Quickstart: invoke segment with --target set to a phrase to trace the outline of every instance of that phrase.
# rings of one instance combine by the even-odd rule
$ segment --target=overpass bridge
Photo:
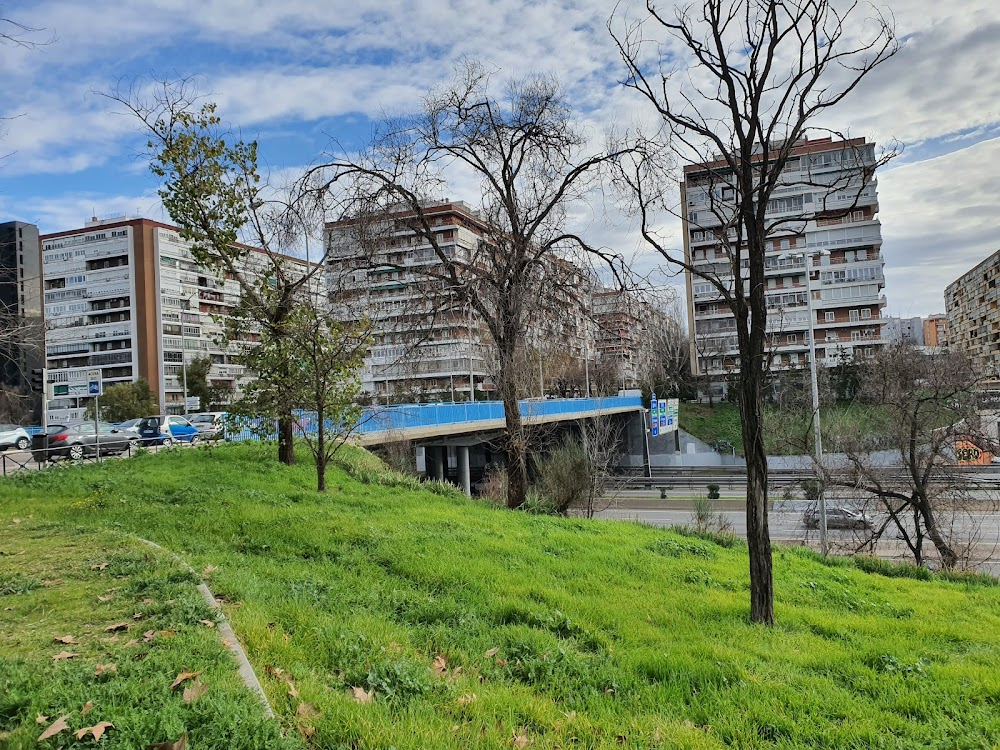
[[[356,439],[361,445],[372,446],[405,440],[414,441],[465,436],[502,430],[505,424],[505,410],[502,401],[408,404],[366,408],[356,432]],[[520,401],[520,411],[525,424],[537,425],[643,411],[642,397],[631,395],[601,398],[551,399],[531,399]]]

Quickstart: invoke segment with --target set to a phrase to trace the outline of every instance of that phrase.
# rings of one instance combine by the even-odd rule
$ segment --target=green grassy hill
[[[331,473],[329,495],[317,495],[309,466],[281,467],[266,447],[248,445],[167,452],[94,466],[24,474],[0,483],[0,526],[43,534],[138,534],[180,554],[207,577],[262,679],[288,743],[321,748],[746,748],[990,748],[1000,741],[1000,587],[871,575],[844,564],[825,565],[805,550],[780,549],[775,552],[777,626],[769,629],[748,625],[746,550],[656,529],[623,523],[537,517],[495,509],[442,489],[434,493],[386,473],[360,450],[344,454],[348,468]],[[0,732],[21,732],[44,707],[24,683],[36,656],[0,649]],[[214,734],[208,724],[191,722],[191,747],[271,747],[265,738]],[[22,627],[5,609],[26,593],[0,594],[0,638]],[[116,727],[161,709],[147,700],[120,714]],[[0,572],[17,576],[18,555],[5,543]],[[105,748],[125,747],[125,729],[100,740]],[[46,712],[63,711],[49,694]]]

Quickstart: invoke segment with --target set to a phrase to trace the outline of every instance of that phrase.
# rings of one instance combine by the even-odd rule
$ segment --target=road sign
[[[86,395],[91,396],[98,396],[102,395],[102,371],[98,369],[94,370],[89,370],[87,373],[87,388]]]
[[[200,396],[188,396],[186,399],[186,408],[189,410],[199,410],[201,407]]]

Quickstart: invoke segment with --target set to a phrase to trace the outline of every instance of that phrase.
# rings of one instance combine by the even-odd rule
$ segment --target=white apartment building
[[[787,218],[766,245],[766,295],[771,366],[775,371],[808,365],[810,328],[815,332],[817,361],[831,367],[842,357],[867,357],[874,348],[887,343],[883,335],[884,281],[876,179],[872,178],[865,186],[847,178],[865,164],[875,165],[874,145],[860,138],[836,143],[828,138],[796,143],[767,211],[769,220]],[[720,164],[686,165],[680,191],[687,213],[683,221],[685,258],[693,266],[719,275],[723,282],[734,277],[723,245],[722,224],[718,218],[735,194]],[[726,375],[739,369],[735,320],[715,286],[688,271],[686,277],[691,357],[699,375],[708,372],[715,396],[724,395]],[[810,327],[808,298],[812,298],[813,319]],[[743,260],[744,279],[749,275],[748,263]]]
[[[237,280],[223,277],[196,264],[188,242],[181,238],[176,227],[145,219],[114,218],[87,222],[83,228],[41,236],[42,267],[46,321],[46,364],[55,395],[50,404],[50,419],[82,418],[88,399],[65,395],[67,383],[84,380],[87,369],[101,369],[104,387],[117,382],[130,382],[144,376],[157,396],[162,412],[175,414],[184,413],[183,367],[197,357],[211,357],[210,385],[231,388],[236,396],[247,374],[233,360],[240,344],[223,345],[220,340],[225,316],[241,299]],[[250,251],[247,260],[247,272],[265,271],[257,252]],[[287,259],[305,269],[304,261]]]

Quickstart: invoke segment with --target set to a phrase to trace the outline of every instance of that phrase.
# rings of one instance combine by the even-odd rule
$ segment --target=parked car
[[[24,450],[28,448],[30,444],[30,437],[26,431],[21,427],[11,424],[0,424],[0,451],[4,451],[12,447],[18,450]]]
[[[862,513],[846,508],[827,508],[827,529],[851,529],[866,530],[871,528],[871,522]],[[819,510],[814,508],[806,511],[803,518],[803,522],[808,529],[819,529],[820,517]]]
[[[138,435],[138,424],[141,420],[141,418],[136,418],[134,419],[128,420],[121,422],[115,424],[119,429]]]
[[[211,441],[225,439],[225,412],[203,412],[188,416],[190,421],[199,431],[202,439]]]
[[[127,450],[132,442],[137,439],[135,435],[119,429],[113,424],[102,422],[96,424],[92,421],[77,420],[48,426],[48,430],[33,435],[31,439],[32,458],[37,462],[67,457],[75,460],[90,456],[119,454]]]
[[[201,441],[201,436],[198,429],[189,422],[185,417],[173,415],[159,415],[142,418],[138,424],[138,430],[139,438],[144,445],[161,445],[168,446],[176,442],[189,442],[193,444]]]

